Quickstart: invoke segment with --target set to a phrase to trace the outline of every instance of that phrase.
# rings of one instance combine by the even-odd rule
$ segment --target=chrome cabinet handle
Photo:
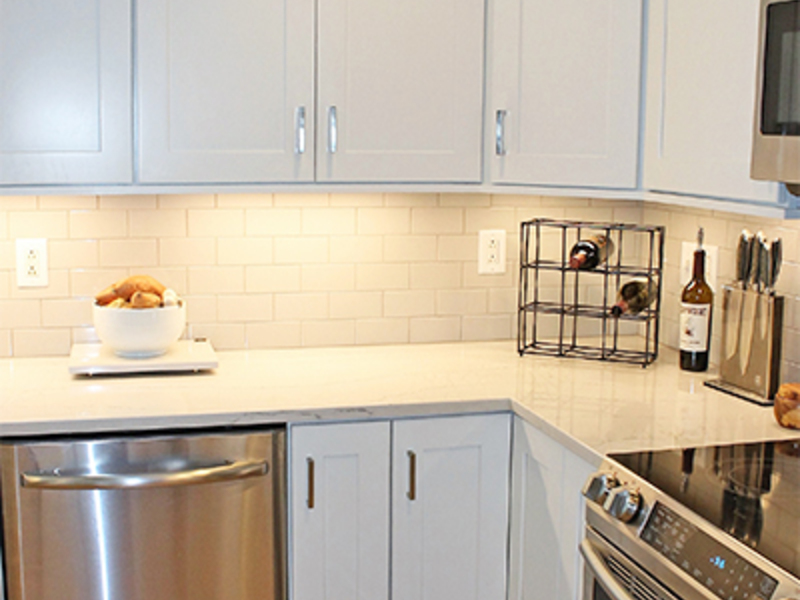
[[[314,509],[315,505],[315,463],[312,457],[307,457],[307,472],[308,478],[307,495],[307,509]]]
[[[337,152],[338,143],[337,128],[337,110],[336,106],[330,106],[328,109],[328,152],[333,154]]]
[[[507,153],[505,141],[505,122],[507,114],[507,110],[503,109],[496,110],[496,128],[495,132],[496,140],[496,155],[503,156]]]
[[[147,472],[139,473],[63,475],[56,472],[34,473],[22,473],[21,478],[21,485],[28,488],[74,490],[134,489],[183,486],[230,481],[266,475],[269,469],[267,462],[239,461],[175,472]]]
[[[305,153],[306,141],[306,121],[305,106],[300,106],[296,108],[295,115],[295,146],[294,150],[296,154],[301,154]]]
[[[603,561],[592,547],[589,541],[585,539],[580,542],[579,549],[585,560],[588,567],[594,576],[602,585],[605,590],[613,600],[633,600],[633,598],[609,573]]]
[[[410,501],[416,500],[416,454],[412,450],[408,450],[407,454],[409,461],[409,483],[407,496]]]

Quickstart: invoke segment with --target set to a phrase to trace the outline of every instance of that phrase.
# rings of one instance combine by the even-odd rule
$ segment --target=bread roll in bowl
[[[777,422],[782,426],[793,429],[800,429],[800,383],[786,383],[781,385],[775,398],[774,403],[774,412]]]

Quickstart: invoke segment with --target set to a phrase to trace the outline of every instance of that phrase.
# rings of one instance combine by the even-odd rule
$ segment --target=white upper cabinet
[[[137,4],[138,150],[139,181],[143,183],[248,182],[276,181],[281,182],[313,181],[314,81],[314,0],[149,0]]]
[[[103,184],[130,183],[132,179],[131,70],[131,4],[125,0],[76,0],[57,2],[42,0],[0,0],[0,184],[59,184],[90,183]]]
[[[750,180],[750,162],[755,95],[758,40],[758,2],[754,0],[732,2],[728,0],[651,0],[648,43],[644,188],[656,191],[758,201],[776,202],[778,192],[777,184]]]
[[[484,0],[327,0],[319,3],[317,181],[356,182],[479,182],[481,178]]]
[[[493,0],[492,67],[490,116],[494,135],[491,174],[493,183],[621,188],[637,188],[641,53],[642,0]]]

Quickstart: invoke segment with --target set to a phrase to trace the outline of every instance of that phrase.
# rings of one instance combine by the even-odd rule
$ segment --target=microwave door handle
[[[40,473],[23,473],[20,477],[22,486],[28,488],[59,490],[94,490],[135,489],[173,487],[238,480],[265,475],[269,469],[266,461],[237,461],[190,469],[184,471],[100,474],[62,475],[54,472]]]
[[[583,556],[589,569],[590,569],[595,577],[613,600],[634,600],[632,596],[615,580],[606,567],[602,559],[589,542],[585,539],[580,542],[580,552]]]

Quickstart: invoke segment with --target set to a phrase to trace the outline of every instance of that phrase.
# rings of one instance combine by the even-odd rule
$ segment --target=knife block
[[[707,382],[709,386],[762,405],[771,405],[780,383],[780,376],[784,299],[780,296],[766,294],[731,286],[723,286],[722,319],[722,340],[719,379]]]

